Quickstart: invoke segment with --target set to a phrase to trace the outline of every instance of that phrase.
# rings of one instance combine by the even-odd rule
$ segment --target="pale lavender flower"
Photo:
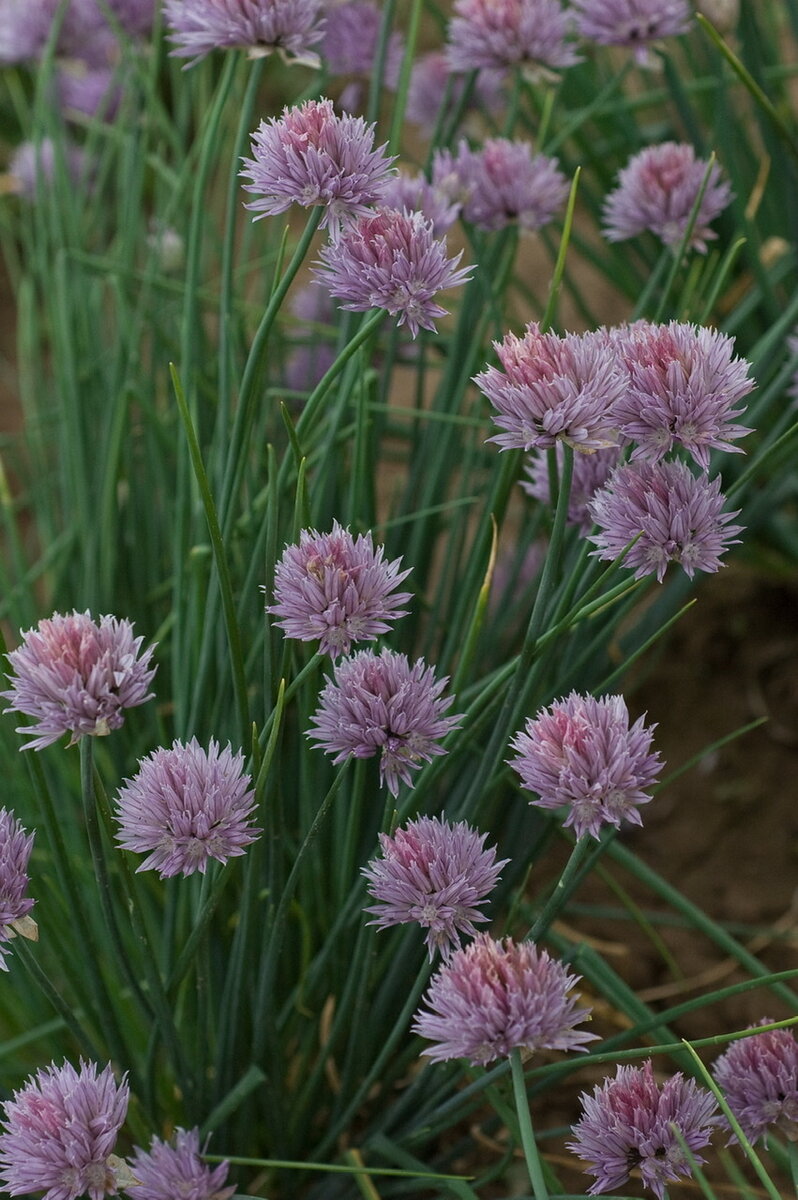
[[[321,58],[330,75],[357,75],[370,77],[375,64],[382,19],[382,14],[378,6],[370,0],[348,0],[344,3],[329,5],[326,10],[324,34],[320,47]],[[404,50],[404,43],[400,33],[395,30],[389,34],[384,73],[384,83],[391,88],[396,87]]]
[[[32,738],[23,749],[40,749],[56,741],[66,732],[71,732],[70,746],[86,735],[103,736],[124,724],[124,710],[142,704],[153,696],[150,688],[156,668],[149,665],[154,645],[141,652],[143,637],[134,638],[131,622],[103,615],[97,624],[88,613],[73,612],[67,615],[55,614],[24,634],[22,645],[6,656],[15,674],[6,676],[12,688],[0,694],[9,704],[5,712],[14,711],[35,718],[35,725],[18,727],[16,731]]]
[[[5,1123],[0,1138],[0,1179],[12,1196],[44,1191],[43,1200],[73,1200],[86,1196],[93,1200],[99,1200],[131,1182],[125,1163],[113,1153],[118,1132],[125,1119],[128,1101],[128,1087],[124,1080],[116,1084],[110,1063],[99,1073],[96,1064],[82,1061],[78,1072],[68,1061],[58,1068],[54,1063],[39,1070],[4,1106]]]
[[[667,37],[677,36],[687,31],[692,20],[692,13],[687,0],[570,0],[575,14],[577,31],[585,38],[602,44],[623,46],[634,50],[636,58],[644,65],[649,61],[649,47],[651,43]]]
[[[332,299],[322,288],[312,282],[297,290],[290,302],[291,313],[302,323],[300,327],[301,337],[286,361],[285,372],[285,384],[293,390],[308,392],[312,390],[336,359],[334,324],[337,309]]]
[[[224,864],[232,857],[240,856],[262,831],[250,824],[256,804],[251,778],[243,772],[243,754],[233,754],[229,745],[223,749],[212,739],[206,752],[193,737],[186,745],[176,740],[170,749],[159,748],[140,761],[138,773],[124,784],[117,797],[115,815],[120,828],[115,838],[122,848],[138,853],[150,853],[136,871],[156,869],[162,878],[182,874],[205,873],[209,859],[213,858]]]
[[[750,365],[745,359],[733,357],[734,341],[716,330],[674,321],[662,326],[641,321],[615,332],[614,344],[629,373],[629,386],[615,407],[615,416],[622,438],[637,444],[631,457],[658,461],[678,444],[685,448],[705,473],[709,469],[709,450],[714,448],[730,452],[743,452],[731,443],[752,431],[734,421],[745,409],[738,404],[756,385],[748,373]]]
[[[564,826],[573,828],[578,838],[588,834],[598,839],[605,824],[619,827],[623,819],[637,825],[643,824],[637,807],[650,801],[648,791],[656,782],[662,764],[657,752],[651,750],[654,726],[645,727],[643,716],[630,726],[628,710],[622,695],[595,697],[574,693],[540,710],[511,741],[510,747],[518,756],[509,761],[520,776],[523,787],[538,794],[530,803],[545,810],[568,808]]]
[[[572,478],[568,501],[567,522],[578,527],[582,535],[588,534],[593,526],[593,519],[590,513],[589,504],[597,490],[604,486],[619,464],[620,446],[612,446],[590,453],[574,455]],[[531,496],[547,506],[551,503],[551,495],[547,451],[536,450],[531,455],[524,469],[525,479],[521,480],[521,487]],[[562,463],[563,449],[559,443],[556,448],[558,460]]]
[[[451,71],[446,54],[442,51],[433,50],[419,56],[415,61],[412,70],[405,114],[407,120],[424,128],[430,133],[448,96],[447,115],[462,99],[466,81],[464,77]],[[476,108],[479,112],[495,115],[501,108],[504,102],[504,86],[506,71],[502,69],[484,69],[480,71],[472,88],[467,107]]]
[[[691,579],[696,570],[713,573],[722,566],[721,557],[731,545],[738,543],[744,527],[730,523],[740,511],[723,512],[724,497],[720,491],[720,479],[707,480],[703,475],[696,478],[684,462],[664,461],[659,463],[639,462],[618,467],[603,488],[596,492],[588,508],[599,532],[590,536],[597,548],[592,554],[604,560],[617,559],[634,538],[638,539],[626,554],[625,563],[639,579],[653,573],[661,583],[669,562],[678,562]]]
[[[58,56],[83,60],[93,66],[109,65],[120,51],[116,33],[98,0],[70,0],[61,16],[62,0],[0,0],[0,63],[15,63],[38,58],[43,51],[57,15],[62,19],[55,51]],[[133,37],[149,34],[154,21],[155,0],[108,0],[108,6],[124,32]]]
[[[295,62],[314,67],[319,66],[319,57],[312,49],[322,38],[323,22],[319,0],[163,0],[164,16],[171,29],[170,38],[174,45],[172,56],[191,58],[190,66],[216,49],[232,49],[247,50],[249,58],[259,58],[277,52],[288,62]]]
[[[597,334],[568,334],[542,333],[537,323],[531,322],[522,339],[509,332],[501,343],[493,343],[504,370],[490,366],[475,377],[475,381],[497,411],[491,418],[504,432],[490,439],[505,449],[551,448],[560,440],[577,449],[588,451],[604,448],[615,443],[612,410],[627,385],[612,348]]]
[[[771,1127],[779,1131],[790,1141],[798,1141],[798,1044],[792,1029],[771,1030],[733,1041],[725,1052],[716,1059],[712,1072],[745,1136],[753,1143],[765,1137]],[[726,1129],[730,1128],[725,1116],[721,1122]],[[760,1023],[771,1023],[767,1018]],[[729,1141],[737,1141],[733,1135]]]
[[[371,533],[354,536],[334,520],[332,532],[320,534],[314,529],[301,531],[299,544],[287,545],[275,569],[274,596],[276,602],[265,610],[275,616],[286,637],[307,641],[319,640],[319,651],[335,657],[349,654],[353,642],[374,641],[379,634],[389,632],[394,620],[408,614],[402,605],[413,597],[410,592],[396,592],[396,588],[410,573],[410,568],[400,572],[401,558],[385,562],[383,547],[374,548]]]
[[[29,915],[35,901],[26,894],[29,882],[27,869],[34,838],[34,834],[28,834],[12,813],[2,807],[0,811],[0,969],[9,970],[6,961],[8,950],[5,944],[18,935],[37,941],[36,922]]]
[[[56,66],[56,91],[59,104],[67,117],[76,113],[91,116],[100,116],[106,120],[112,120],[118,110],[122,92],[117,70],[110,66],[90,66],[79,60],[66,60]]]
[[[570,28],[570,17],[557,0],[455,0],[454,11],[448,30],[448,60],[453,71],[469,71],[475,69],[521,67],[531,78],[550,77],[552,70],[567,67],[580,60],[567,39]]]
[[[402,211],[419,212],[432,224],[432,231],[435,238],[443,238],[458,218],[461,206],[458,200],[451,195],[450,191],[431,183],[421,174],[413,176],[401,171],[388,183],[381,201],[385,207]]]
[[[452,824],[445,820],[420,816],[390,836],[384,833],[379,835],[383,858],[374,858],[362,871],[368,881],[368,891],[378,903],[364,910],[377,916],[371,923],[381,928],[415,922],[429,931],[425,939],[431,961],[438,950],[445,960],[461,945],[461,933],[475,937],[475,923],[489,919],[478,910],[496,886],[501,869],[509,860],[496,860],[496,847],[485,849],[486,834],[481,834],[463,821]]]
[[[713,1128],[718,1124],[715,1097],[691,1079],[687,1080],[678,1072],[659,1087],[654,1079],[650,1059],[642,1067],[618,1066],[615,1078],[596,1086],[592,1096],[582,1093],[583,1117],[571,1129],[577,1139],[568,1146],[577,1156],[589,1164],[584,1170],[596,1179],[589,1189],[590,1194],[613,1191],[628,1180],[632,1169],[638,1168],[644,1184],[663,1200],[667,1184],[691,1176],[691,1162],[677,1140],[674,1124],[698,1164],[704,1162],[698,1151],[710,1143]]]
[[[392,158],[386,156],[384,146],[374,149],[374,126],[348,114],[337,116],[329,99],[310,100],[295,108],[286,108],[280,117],[262,121],[252,137],[252,159],[244,159],[245,167],[240,174],[251,181],[243,187],[259,197],[245,206],[263,216],[279,214],[295,203],[304,207],[325,206],[326,211],[320,224],[337,233],[344,218],[369,211],[370,206],[379,201],[385,186],[393,173]]]
[[[460,724],[461,715],[444,715],[453,702],[453,698],[441,696],[449,677],[436,680],[434,668],[426,666],[423,659],[410,664],[405,655],[385,649],[378,655],[366,649],[335,663],[333,680],[328,679],[321,694],[319,707],[312,719],[315,727],[307,733],[338,764],[349,758],[369,758],[379,754],[380,779],[395,797],[401,782],[413,787],[412,772],[435,756],[447,753],[438,741]]]
[[[32,202],[39,200],[54,186],[62,168],[69,185],[79,189],[88,190],[90,184],[88,159],[83,148],[65,142],[58,151],[52,139],[45,138],[40,142],[25,141],[18,145],[9,163],[7,177],[7,190]]]
[[[433,181],[453,178],[458,180],[458,188],[463,198],[463,217],[478,228],[490,231],[501,229],[514,222],[527,231],[535,231],[549,222],[568,197],[569,186],[555,159],[534,152],[530,142],[495,138],[487,140],[478,150],[471,150],[465,141],[461,142],[456,155],[440,150],[435,155]]]
[[[212,1169],[201,1161],[198,1128],[187,1131],[178,1127],[170,1143],[153,1136],[148,1153],[136,1146],[130,1169],[138,1182],[130,1194],[138,1200],[227,1200],[235,1193],[235,1186],[224,1187],[230,1163],[224,1161]]]
[[[517,943],[508,937],[498,942],[485,933],[478,933],[474,941],[454,954],[433,976],[424,1000],[428,1010],[419,1010],[413,1022],[413,1032],[436,1043],[422,1054],[437,1062],[460,1057],[484,1066],[518,1048],[532,1051],[541,1049],[580,1050],[597,1036],[574,1027],[590,1016],[590,1007],[578,1007],[575,999],[569,994],[580,978],[567,973],[566,967],[530,942]]]
[[[398,325],[406,324],[414,338],[420,327],[436,332],[434,320],[448,312],[432,299],[438,291],[458,286],[470,277],[472,267],[458,268],[462,252],[448,258],[445,241],[434,237],[432,223],[421,214],[382,208],[374,213],[358,217],[333,241],[322,249],[315,276],[348,311],[366,311],[372,308],[382,308],[398,318]]]
[[[606,196],[603,208],[603,231],[608,240],[615,242],[629,239],[647,230],[652,232],[667,246],[677,247],[684,237],[705,180],[706,186],[699,203],[689,245],[701,253],[707,252],[707,241],[717,236],[708,226],[728,205],[733,197],[730,185],[718,163],[696,158],[692,145],[670,141],[647,147],[633,156],[617,175],[617,186]]]

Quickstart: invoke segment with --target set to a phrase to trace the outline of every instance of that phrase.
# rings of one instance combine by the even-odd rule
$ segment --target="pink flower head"
[[[528,324],[523,339],[509,332],[502,343],[493,343],[504,370],[490,366],[475,377],[475,382],[497,410],[491,417],[503,432],[490,439],[505,449],[551,448],[560,440],[579,450],[589,451],[602,448],[615,443],[613,408],[622,395],[626,383],[611,347],[597,334],[566,334],[542,333],[537,323]]]
[[[370,77],[374,68],[382,21],[381,9],[371,0],[346,0],[342,3],[327,4],[324,34],[319,51],[329,75],[357,75]],[[402,36],[397,30],[389,35],[384,73],[385,84],[395,88],[401,66],[404,48]]]
[[[234,1186],[224,1187],[230,1165],[225,1160],[213,1169],[201,1162],[199,1132],[197,1128],[187,1131],[178,1127],[170,1143],[153,1136],[148,1153],[137,1147],[130,1168],[138,1183],[130,1193],[138,1200],[229,1200],[236,1190]]]
[[[577,30],[582,37],[602,44],[623,46],[634,50],[637,58],[644,66],[647,62],[650,44],[664,38],[679,35],[687,31],[692,20],[692,13],[687,0],[571,0],[575,13]]]
[[[618,1066],[615,1077],[594,1088],[593,1096],[582,1094],[583,1116],[571,1130],[577,1139],[568,1146],[577,1156],[589,1164],[584,1170],[596,1178],[589,1190],[590,1194],[614,1191],[628,1180],[632,1169],[639,1169],[644,1184],[663,1200],[667,1184],[691,1176],[691,1163],[673,1131],[675,1125],[697,1163],[706,1161],[696,1151],[710,1143],[713,1127],[718,1123],[715,1098],[711,1093],[677,1073],[660,1087],[655,1083],[650,1060],[640,1067]]]
[[[420,1010],[413,1021],[413,1032],[436,1043],[422,1053],[436,1062],[463,1057],[482,1067],[518,1048],[532,1051],[541,1049],[580,1050],[596,1035],[574,1028],[591,1014],[590,1007],[578,1007],[575,999],[568,994],[580,978],[569,974],[563,965],[530,942],[515,943],[509,937],[497,942],[481,931],[470,945],[456,951],[433,977],[424,1000],[428,1010]]]
[[[35,922],[28,916],[36,901],[26,895],[29,882],[27,869],[34,839],[34,834],[28,834],[12,813],[2,807],[0,811],[0,969],[8,970],[6,959],[8,952],[7,943],[18,934],[36,940],[37,936]]]
[[[530,143],[499,138],[487,139],[479,150],[471,150],[463,140],[455,157],[445,150],[437,152],[434,162],[434,180],[453,176],[458,179],[463,199],[463,217],[478,228],[490,231],[503,228],[514,222],[527,231],[537,230],[549,222],[568,197],[569,186],[555,159],[534,152]]]
[[[425,129],[429,136],[448,95],[447,116],[462,99],[466,83],[462,75],[452,73],[446,54],[442,51],[433,50],[419,56],[414,62],[407,99],[406,114],[407,120]],[[493,68],[480,70],[466,106],[494,116],[503,107],[506,70]]]
[[[288,62],[296,62],[315,67],[319,66],[319,57],[311,49],[321,39],[323,30],[322,6],[319,0],[163,0],[164,15],[171,30],[170,38],[174,45],[172,56],[190,58],[189,67],[216,49],[246,49],[250,58],[258,58],[277,52]]]
[[[455,0],[454,11],[448,30],[448,56],[452,71],[467,71],[484,68],[508,68],[519,66],[531,77],[550,77],[552,69],[568,67],[580,59],[566,39],[570,29],[570,17],[557,0]]]
[[[377,918],[370,923],[382,928],[414,922],[427,929],[426,943],[431,960],[438,950],[446,960],[461,943],[460,934],[476,935],[475,923],[489,919],[478,910],[496,886],[501,868],[510,860],[496,860],[496,848],[485,849],[486,834],[480,834],[465,822],[452,823],[423,816],[398,829],[394,835],[379,834],[383,858],[374,858],[363,870],[370,894],[378,903],[364,910]]]
[[[51,138],[45,138],[40,142],[25,141],[18,145],[10,161],[8,171],[8,189],[29,201],[41,200],[56,183],[62,169],[66,180],[74,188],[87,190],[90,183],[89,161],[83,148],[67,142],[57,149]],[[64,156],[59,160],[59,153]]]
[[[603,230],[609,241],[621,241],[634,237],[647,230],[653,232],[667,246],[678,246],[686,234],[690,218],[706,178],[706,183],[692,230],[690,246],[703,254],[707,250],[706,241],[717,236],[708,226],[727,206],[733,198],[731,188],[718,164],[696,158],[694,148],[688,144],[668,142],[645,148],[633,156],[619,173],[617,186],[605,198],[603,213]]]
[[[340,236],[322,249],[315,276],[348,311],[367,311],[372,308],[382,308],[398,318],[398,325],[406,324],[414,338],[420,326],[435,332],[434,319],[448,312],[432,299],[441,290],[458,286],[469,278],[472,267],[458,268],[462,251],[453,258],[448,257],[445,241],[434,237],[432,223],[421,213],[382,208],[374,213],[356,218]]]
[[[592,554],[604,560],[618,559],[631,540],[640,535],[626,555],[625,562],[638,579],[654,573],[661,583],[669,562],[678,562],[691,579],[696,570],[713,573],[722,566],[721,557],[732,544],[736,544],[744,527],[730,524],[739,511],[722,512],[724,501],[718,476],[710,482],[703,476],[696,478],[685,463],[679,461],[639,462],[618,467],[603,488],[596,492],[589,506],[591,516],[600,530],[590,538],[598,548]]]
[[[763,1032],[733,1041],[725,1052],[715,1061],[712,1073],[748,1140],[753,1143],[765,1137],[771,1127],[780,1131],[790,1142],[798,1141],[798,1043],[791,1028]],[[721,1124],[728,1129],[728,1121],[723,1116]],[[737,1141],[733,1134],[729,1141]],[[768,1018],[761,1023],[770,1023]]]
[[[611,446],[588,454],[578,454],[574,456],[572,481],[568,499],[567,523],[578,527],[582,535],[587,535],[593,527],[593,519],[589,510],[589,503],[595,494],[606,482],[619,464],[620,446]],[[534,450],[525,467],[526,478],[521,481],[522,489],[543,504],[550,505],[551,497],[547,452],[543,450]],[[562,445],[556,446],[558,459],[562,460]]]
[[[128,1174],[124,1163],[113,1154],[118,1132],[125,1119],[128,1101],[128,1088],[125,1082],[116,1084],[110,1063],[99,1073],[95,1064],[81,1061],[79,1072],[68,1062],[57,1068],[54,1063],[40,1070],[4,1104],[5,1122],[0,1138],[0,1179],[12,1196],[44,1191],[43,1200],[73,1200],[86,1196],[93,1200],[116,1194]]]
[[[159,748],[140,761],[138,773],[124,784],[117,797],[115,815],[120,828],[115,838],[123,849],[150,855],[136,870],[156,869],[162,878],[181,874],[185,877],[196,872],[205,873],[210,858],[226,863],[231,857],[241,856],[262,831],[250,824],[256,804],[251,778],[243,772],[243,755],[232,753],[229,745],[223,749],[212,739],[206,752],[193,737],[187,745],[176,740],[170,749]]]
[[[61,0],[0,0],[0,64],[20,62],[40,58],[58,15],[61,21],[55,50],[58,57],[78,59],[90,66],[107,66],[118,56],[119,48],[115,25],[105,16],[107,6],[124,32],[133,37],[148,36],[152,28],[155,14],[155,0],[107,0],[107,5],[95,0],[71,0],[65,7]]]
[[[55,614],[24,634],[22,645],[7,656],[14,673],[6,676],[12,687],[0,695],[10,703],[5,712],[15,711],[36,719],[34,725],[18,727],[17,732],[33,736],[23,749],[41,749],[57,740],[66,732],[71,732],[70,746],[86,735],[102,736],[122,726],[124,710],[142,704],[153,696],[150,688],[156,669],[149,666],[154,644],[141,653],[142,637],[134,638],[131,622],[104,615],[96,624],[88,613],[73,612],[67,615]]]
[[[674,321],[662,326],[642,321],[615,331],[614,345],[629,374],[629,387],[615,407],[615,416],[622,437],[637,444],[631,457],[657,461],[679,444],[685,448],[704,472],[709,470],[709,449],[742,452],[731,443],[752,431],[733,420],[741,414],[740,401],[755,387],[747,361],[733,356],[734,340],[712,329]]]
[[[299,545],[288,545],[275,571],[275,604],[267,607],[268,612],[280,618],[277,622],[288,637],[306,641],[319,639],[319,650],[334,657],[350,654],[352,642],[371,641],[391,628],[391,622],[408,612],[400,607],[411,598],[411,593],[394,591],[411,570],[400,571],[401,558],[385,563],[382,546],[374,549],[370,532],[355,538],[334,520],[332,532],[323,535],[311,530],[301,531]]]
[[[597,698],[572,693],[566,699],[557,701],[526,722],[525,730],[516,734],[510,744],[518,756],[510,761],[520,777],[523,787],[538,795],[529,802],[543,809],[568,808],[564,826],[573,828],[577,838],[588,834],[598,839],[604,825],[620,826],[622,820],[642,825],[638,807],[651,799],[648,791],[656,782],[662,764],[658,754],[651,750],[654,726],[646,728],[642,716],[630,727],[628,710],[622,695]]]
[[[251,181],[243,187],[259,197],[245,206],[263,216],[279,214],[295,203],[304,207],[323,206],[327,209],[321,224],[337,234],[344,219],[369,211],[370,206],[378,202],[391,175],[393,159],[386,156],[384,146],[374,149],[374,126],[366,123],[362,117],[335,114],[331,99],[308,100],[299,107],[285,109],[280,117],[261,122],[252,139],[252,159],[244,159],[245,166],[241,174]]]
[[[338,764],[349,758],[369,758],[379,754],[381,780],[396,797],[401,781],[412,787],[412,772],[435,756],[447,753],[438,741],[460,724],[460,715],[444,716],[454,700],[441,696],[449,677],[436,681],[433,667],[426,666],[422,658],[411,666],[406,656],[385,649],[378,656],[366,649],[336,663],[333,680],[328,679],[320,697],[319,707],[312,719],[315,727],[307,733]]]
[[[384,207],[402,211],[419,212],[432,224],[432,231],[435,238],[443,238],[457,219],[461,205],[448,190],[430,182],[422,175],[412,176],[401,171],[387,185],[383,198]]]

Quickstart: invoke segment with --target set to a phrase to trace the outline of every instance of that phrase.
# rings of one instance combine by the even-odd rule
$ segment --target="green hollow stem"
[[[548,1200],[548,1192],[534,1134],[526,1091],[523,1067],[519,1047],[514,1047],[510,1054],[510,1063],[514,1096],[519,1125],[519,1130],[528,1172],[535,1200]]]
[[[590,835],[585,834],[576,841],[566,865],[546,903],[527,934],[527,940],[535,941],[545,934],[555,916],[566,904],[580,880],[580,870],[591,841]]]

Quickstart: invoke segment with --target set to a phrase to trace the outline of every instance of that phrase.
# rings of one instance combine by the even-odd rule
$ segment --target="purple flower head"
[[[731,523],[739,511],[722,512],[724,501],[718,476],[710,482],[703,476],[696,478],[685,463],[679,461],[641,462],[620,466],[602,489],[596,492],[589,506],[590,513],[599,530],[591,539],[597,547],[593,554],[603,560],[617,559],[633,538],[639,538],[625,556],[625,565],[634,570],[637,580],[653,573],[661,583],[669,562],[678,562],[691,579],[696,569],[711,573],[720,569],[722,556],[730,546],[739,542],[737,536],[745,528]]]
[[[589,834],[598,839],[605,824],[619,827],[622,820],[642,825],[638,807],[652,799],[647,791],[655,783],[662,765],[658,754],[651,749],[654,725],[646,728],[642,717],[630,726],[627,707],[622,696],[606,696],[598,699],[573,693],[527,720],[525,730],[516,734],[510,744],[519,757],[509,760],[521,778],[523,787],[538,794],[529,802],[543,809],[568,808],[564,826],[573,828],[577,838]]]
[[[510,937],[498,942],[482,931],[470,945],[456,951],[432,978],[424,1000],[429,1011],[420,1010],[413,1021],[413,1032],[436,1043],[422,1053],[436,1062],[460,1057],[484,1066],[517,1048],[528,1049],[580,1050],[597,1036],[574,1027],[588,1017],[592,1009],[578,1006],[576,1000],[568,994],[580,978],[568,974],[566,967],[530,942],[515,943]]]
[[[690,218],[706,178],[707,182],[698,209],[692,231],[690,246],[702,253],[706,252],[706,242],[717,235],[708,226],[727,206],[733,198],[731,188],[718,164],[696,158],[694,148],[688,144],[667,142],[645,148],[633,156],[619,173],[617,186],[605,198],[603,210],[603,231],[608,240],[615,242],[634,237],[647,230],[653,232],[667,246],[678,246],[686,234]]]
[[[33,736],[23,749],[42,749],[70,731],[70,746],[86,735],[102,736],[122,726],[124,710],[142,704],[153,696],[150,688],[156,668],[149,666],[154,644],[141,653],[142,637],[134,638],[132,623],[109,616],[102,616],[97,624],[89,614],[74,611],[68,615],[55,614],[24,634],[22,645],[7,656],[14,673],[6,676],[12,688],[0,695],[10,703],[5,712],[15,711],[34,718],[35,725],[18,727],[17,732]]]
[[[649,1059],[642,1067],[618,1066],[615,1078],[596,1086],[592,1096],[582,1093],[583,1116],[572,1129],[577,1140],[568,1146],[579,1158],[590,1164],[584,1170],[597,1178],[588,1191],[593,1194],[614,1190],[629,1180],[631,1169],[638,1168],[644,1184],[663,1200],[667,1184],[691,1176],[691,1162],[680,1146],[672,1126],[676,1126],[698,1164],[705,1161],[696,1151],[710,1143],[713,1128],[718,1122],[715,1099],[711,1093],[677,1073],[660,1087],[656,1084]]]
[[[77,60],[69,60],[58,66],[56,76],[56,88],[59,105],[67,117],[76,113],[112,120],[118,110],[121,97],[121,91],[116,70],[110,66],[88,66]]]
[[[138,1183],[131,1193],[139,1200],[229,1200],[236,1190],[234,1186],[224,1187],[229,1167],[226,1161],[212,1169],[203,1163],[200,1156],[199,1130],[195,1129],[188,1131],[178,1127],[170,1144],[153,1136],[148,1153],[137,1147],[130,1167]]]
[[[748,1140],[753,1143],[764,1137],[772,1125],[791,1141],[798,1141],[798,1044],[792,1029],[773,1030],[735,1040],[714,1063],[713,1075]],[[729,1129],[725,1116],[721,1123]],[[729,1141],[737,1141],[733,1134]],[[770,1023],[768,1018],[761,1023]]]
[[[250,58],[258,58],[277,52],[288,62],[296,62],[315,67],[319,66],[319,57],[311,48],[322,38],[323,22],[319,0],[163,0],[164,17],[171,30],[170,38],[174,45],[172,56],[190,58],[189,67],[216,49],[246,49]]]
[[[61,21],[56,48],[57,57],[81,59],[91,66],[108,66],[119,55],[119,45],[116,33],[106,16],[103,5],[96,0],[71,0],[61,15],[62,0],[0,0],[0,64],[15,63],[38,58],[43,51],[57,15]],[[124,32],[134,37],[147,36],[152,28],[155,12],[155,0],[108,0],[108,6]]]
[[[36,902],[26,895],[29,882],[27,867],[33,844],[34,834],[28,834],[12,813],[2,807],[0,811],[0,969],[9,970],[6,961],[8,950],[5,944],[18,934],[35,941],[38,937],[36,922],[28,915]]]
[[[620,447],[613,446],[587,454],[578,454],[574,456],[572,481],[568,501],[567,523],[578,527],[582,535],[587,535],[593,527],[593,520],[588,506],[596,491],[603,487],[619,463]],[[521,481],[521,486],[529,495],[548,506],[551,500],[547,452],[535,449],[525,467],[526,479]],[[556,446],[558,460],[562,459],[562,447]]]
[[[493,343],[504,370],[490,366],[475,377],[475,381],[497,410],[491,417],[504,432],[490,439],[505,449],[551,448],[560,440],[579,450],[589,451],[603,448],[615,443],[613,409],[627,384],[611,347],[597,334],[566,334],[542,333],[537,323],[528,324],[523,339],[509,332],[502,343]]]
[[[330,75],[357,75],[370,77],[375,64],[382,20],[382,15],[378,6],[370,0],[346,0],[346,2],[327,6],[323,39],[320,46],[320,54]],[[395,88],[398,78],[404,51],[403,38],[397,30],[389,35],[383,79],[388,87]]]
[[[496,885],[500,870],[509,860],[496,860],[496,848],[485,849],[486,834],[480,834],[465,822],[450,823],[444,820],[422,816],[396,831],[393,837],[383,833],[379,835],[383,858],[375,858],[362,870],[368,881],[368,890],[378,903],[365,910],[378,918],[370,923],[382,928],[414,922],[427,929],[426,943],[431,960],[437,950],[446,960],[461,944],[460,933],[473,936],[477,933],[474,924],[488,919],[479,909]]]
[[[444,188],[438,187],[421,175],[412,176],[406,173],[400,172],[387,185],[383,198],[384,207],[411,212],[420,212],[432,225],[432,231],[435,238],[443,238],[457,219],[462,205]]]
[[[732,442],[752,432],[734,420],[745,410],[738,403],[755,387],[747,361],[733,356],[734,340],[712,329],[674,321],[662,326],[642,321],[615,331],[614,344],[629,373],[629,388],[615,407],[615,415],[622,438],[637,443],[631,457],[658,461],[678,444],[684,447],[703,471],[708,471],[710,448],[742,453]]]
[[[125,1119],[128,1101],[128,1088],[125,1082],[115,1083],[110,1063],[99,1073],[95,1064],[81,1061],[79,1072],[68,1062],[57,1068],[54,1063],[38,1071],[4,1106],[5,1123],[0,1138],[0,1179],[12,1196],[44,1190],[43,1200],[73,1200],[86,1196],[93,1200],[116,1194],[120,1187],[130,1182],[125,1164],[113,1154],[118,1132]]]
[[[411,771],[418,770],[422,763],[446,752],[438,741],[460,724],[461,715],[443,716],[454,700],[441,696],[449,677],[436,681],[434,670],[420,659],[411,666],[406,656],[384,649],[378,656],[367,649],[335,663],[333,680],[328,679],[320,697],[320,705],[312,720],[316,727],[307,733],[338,764],[349,758],[369,758],[379,754],[381,780],[395,797],[401,781],[413,787]]]
[[[78,189],[87,190],[90,182],[87,157],[84,148],[67,143],[62,146],[63,162],[59,161],[59,154],[52,140],[46,137],[40,142],[26,141],[18,145],[10,161],[8,171],[8,190],[32,202],[40,199],[54,186],[62,166],[69,184]]]
[[[650,44],[663,38],[679,35],[687,31],[692,20],[692,13],[687,0],[571,0],[575,14],[577,30],[582,37],[605,45],[619,45],[633,49],[639,62],[644,65],[648,62],[648,48]]]
[[[438,115],[448,96],[447,116],[462,99],[466,83],[463,75],[453,75],[446,54],[442,51],[433,50],[416,58],[412,71],[405,115],[407,120],[429,131],[433,128]],[[490,115],[495,115],[503,106],[506,71],[502,68],[480,70],[467,105]]]
[[[285,109],[280,117],[261,122],[252,139],[252,159],[244,159],[245,167],[240,174],[251,181],[243,187],[259,197],[245,206],[263,216],[279,214],[295,203],[305,207],[324,205],[327,210],[320,224],[337,233],[344,218],[369,211],[369,207],[378,201],[392,173],[392,159],[386,156],[384,146],[374,149],[374,126],[366,123],[362,117],[335,114],[331,99],[308,100],[299,107]]]
[[[406,615],[408,610],[399,607],[411,599],[411,593],[394,591],[411,570],[400,571],[401,558],[385,562],[383,547],[374,548],[370,533],[354,537],[334,520],[332,532],[324,534],[307,529],[301,532],[299,544],[287,546],[275,571],[275,602],[265,610],[280,619],[276,622],[288,637],[306,641],[319,640],[319,651],[335,657],[349,654],[353,642],[374,641],[378,635],[389,631],[393,620]]]
[[[471,150],[463,140],[455,156],[446,151],[437,151],[434,168],[437,177],[459,179],[459,189],[464,199],[462,216],[478,228],[490,231],[501,229],[514,222],[527,231],[537,230],[549,222],[568,197],[569,186],[555,159],[534,152],[530,142],[495,138],[487,140],[479,150]]]
[[[457,286],[469,279],[472,267],[458,268],[462,251],[453,258],[448,257],[445,241],[434,237],[432,223],[419,212],[412,213],[383,208],[374,213],[356,218],[340,236],[322,249],[315,276],[348,311],[366,311],[372,308],[382,308],[398,318],[398,325],[406,324],[414,338],[420,326],[435,332],[434,319],[448,312],[432,300],[438,291]]]
[[[210,857],[226,864],[229,858],[242,855],[262,831],[250,824],[256,801],[251,778],[243,772],[243,755],[232,753],[229,745],[223,749],[212,739],[206,752],[193,737],[187,745],[175,740],[171,749],[159,748],[140,761],[138,773],[124,784],[117,797],[115,815],[120,828],[115,838],[123,849],[150,855],[136,870],[157,869],[161,877],[205,873]]]
[[[557,0],[455,0],[454,11],[448,30],[448,58],[452,71],[467,71],[484,68],[508,68],[519,66],[532,78],[550,78],[552,69],[568,67],[580,59],[566,39],[570,29],[570,17]]]

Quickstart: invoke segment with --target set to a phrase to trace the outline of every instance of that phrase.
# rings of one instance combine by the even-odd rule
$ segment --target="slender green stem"
[[[545,934],[554,918],[567,902],[581,879],[580,869],[591,842],[590,835],[584,834],[577,841],[552,893],[527,934],[527,939],[535,941]]]
[[[549,1195],[534,1134],[526,1091],[523,1067],[519,1047],[514,1047],[510,1054],[510,1063],[514,1096],[523,1150],[535,1200],[548,1200]]]

